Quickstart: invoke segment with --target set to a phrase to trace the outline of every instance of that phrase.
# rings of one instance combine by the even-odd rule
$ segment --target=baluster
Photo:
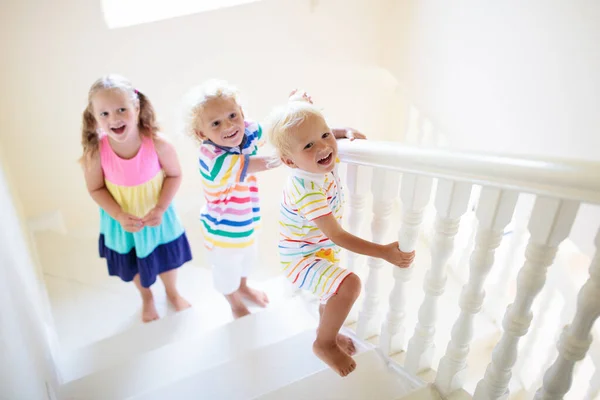
[[[453,269],[453,273],[462,281],[466,282],[468,278],[468,268],[470,256],[473,251],[478,224],[476,213],[468,210],[466,222],[464,216],[461,222],[461,227],[463,227],[467,233],[462,232],[462,238],[460,228],[457,238],[460,237],[462,240],[455,244],[455,248],[458,250],[455,256],[455,263],[450,265]],[[475,204],[478,204],[479,193],[477,196],[477,201],[473,201],[473,206],[470,205],[475,212]]]
[[[402,178],[400,193],[403,207],[401,224],[398,234],[399,249],[409,253],[415,249],[423,218],[425,208],[429,202],[432,186],[432,178],[406,174]],[[383,324],[380,339],[380,345],[384,354],[389,355],[404,349],[405,329],[404,325],[406,302],[406,285],[411,279],[414,263],[407,269],[393,268],[394,285],[389,298],[389,309],[385,320]]]
[[[373,204],[373,218],[371,226],[372,236],[372,241],[376,243],[381,243],[390,225],[390,216],[392,212],[394,201],[398,193],[398,187],[400,178],[397,172],[381,169],[374,169],[372,182]],[[385,261],[381,259],[373,257],[369,257],[367,263],[369,270],[368,278],[364,287],[364,300],[359,315],[356,333],[360,338],[365,339],[377,334],[379,323],[376,319],[379,301],[378,297],[379,291],[380,270],[385,265]]]
[[[348,225],[349,231],[355,235],[360,236],[364,217],[364,213],[367,197],[367,193],[366,189],[371,176],[371,170],[370,168],[353,164],[348,164],[346,181],[348,190],[349,200]],[[360,257],[358,254],[348,251],[347,254],[347,266],[348,270],[356,273],[359,267],[358,261]]]
[[[516,360],[519,339],[527,333],[532,319],[531,307],[535,298],[542,288],[545,282],[547,269],[553,262],[559,244],[568,236],[579,206],[578,202],[541,197],[537,197],[529,224],[530,238],[526,251],[526,260],[518,275],[515,302],[508,307],[503,320],[504,333],[492,353],[492,360],[486,370],[484,377],[477,385],[474,395],[474,400],[504,399],[508,397],[508,386],[512,373],[512,368]]]
[[[515,209],[514,218],[513,230],[509,240],[508,245],[503,253],[502,264],[498,267],[502,270],[498,275],[498,279],[494,287],[494,291],[490,298],[490,305],[485,308],[491,310],[494,317],[499,324],[504,313],[507,300],[510,283],[514,281],[515,269],[515,265],[522,260],[522,253],[527,242],[527,227],[533,204],[533,198],[527,195],[522,197]]]
[[[559,330],[553,326],[549,330],[547,324],[547,318],[558,311],[551,308],[553,300],[560,295],[558,290],[561,283],[566,281],[560,279],[562,270],[567,266],[564,263],[564,255],[559,248],[553,264],[554,266],[548,273],[544,291],[540,294],[536,310],[536,318],[521,346],[522,351],[518,356],[517,361],[513,369],[513,373],[522,383],[523,389],[530,392],[540,385],[542,381],[543,373],[551,364],[555,356],[552,352],[554,349],[547,345],[543,338],[552,335],[558,339]],[[543,353],[549,355],[543,359],[545,360],[533,359],[532,355],[535,351],[539,352],[543,344],[546,348],[547,352]]]
[[[453,250],[454,238],[458,231],[461,216],[466,212],[471,193],[472,185],[468,183],[460,183],[439,179],[435,199],[435,206],[437,213],[435,224],[435,231],[431,247],[431,267],[426,275],[424,283],[425,296],[418,314],[418,321],[413,335],[409,342],[405,365],[405,369],[409,372],[415,374],[424,369],[430,368],[435,350],[434,339],[437,314],[437,303],[440,296],[444,293],[446,281],[446,266]]]
[[[592,340],[591,331],[596,320],[600,315],[600,252],[600,231],[598,231],[595,241],[596,251],[589,270],[590,276],[579,292],[577,299],[577,306],[575,315],[571,324],[565,327],[557,346],[559,353],[553,365],[549,368],[544,376],[542,387],[536,392],[535,400],[559,400],[568,392],[571,386],[573,377],[573,370],[576,362],[583,359],[591,346]]]
[[[470,266],[469,279],[462,289],[459,302],[461,310],[460,314],[451,331],[451,338],[445,354],[440,361],[436,381],[436,385],[442,394],[447,395],[463,386],[467,369],[466,361],[469,351],[469,347],[472,337],[474,316],[480,312],[485,296],[483,289],[485,281],[494,262],[495,251],[501,242],[504,229],[510,221],[519,195],[515,192],[486,187],[481,192],[476,213],[478,225],[473,252],[470,259]]]
[[[364,218],[364,214],[368,191],[366,189],[372,176],[372,168],[361,166],[354,164],[347,164],[347,169],[346,180],[349,198],[348,227],[350,232],[357,236],[361,236],[361,230]],[[360,276],[359,272],[363,259],[361,255],[349,251],[345,251],[347,266],[348,270]],[[358,320],[358,311],[360,302],[356,301],[345,322],[347,324],[352,324]],[[362,292],[359,298],[362,299]]]

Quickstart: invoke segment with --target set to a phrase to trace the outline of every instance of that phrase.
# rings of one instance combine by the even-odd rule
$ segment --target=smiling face
[[[91,99],[93,114],[98,128],[102,129],[111,139],[118,143],[124,143],[133,138],[139,137],[139,131],[138,127],[139,117],[139,106],[131,98],[126,91],[118,89],[105,89],[97,92]]]
[[[334,168],[337,155],[337,143],[335,138],[325,121],[321,116],[313,114],[308,114],[300,124],[290,130],[287,134],[290,135],[289,150],[281,160],[287,165],[293,168],[298,168],[305,171],[313,173],[326,173],[331,172]]]
[[[195,134],[203,140],[210,140],[217,145],[225,147],[236,147],[240,145],[244,137],[245,127],[243,111],[234,98],[228,97],[218,97],[208,100],[197,112],[199,116]]]

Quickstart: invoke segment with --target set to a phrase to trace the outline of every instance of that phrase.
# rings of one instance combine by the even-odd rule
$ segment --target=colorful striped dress
[[[191,252],[185,232],[172,205],[169,205],[163,216],[162,222],[159,226],[142,228],[139,232],[131,233],[124,230],[119,222],[102,209],[100,209],[100,226],[99,255],[107,260],[109,275],[118,276],[124,281],[129,282],[139,273],[142,286],[148,288],[155,282],[158,274],[177,268],[192,259]],[[100,139],[99,151],[106,187],[123,211],[137,217],[142,218],[157,204],[165,176],[163,171],[152,139],[144,136],[138,153],[132,159],[122,159],[111,148],[107,135]]]
[[[337,174],[337,170],[327,174],[315,174],[296,169],[291,169],[291,173],[284,188],[280,212],[280,232],[279,249],[282,268],[287,278],[295,287],[307,290],[318,296],[323,304],[336,293],[341,283],[351,273],[339,266],[339,258],[340,248],[331,241],[314,223],[315,219],[331,214],[341,223],[343,211],[343,193]]]
[[[260,211],[257,181],[256,176],[247,173],[250,156],[256,155],[262,136],[262,130],[259,124],[245,121],[246,127],[241,145],[235,148],[231,148],[219,146],[210,141],[205,141],[200,147],[199,165],[206,203],[201,213],[201,220],[205,246],[209,251],[216,248],[225,249],[242,249],[252,246],[255,240],[255,230],[260,220]]]

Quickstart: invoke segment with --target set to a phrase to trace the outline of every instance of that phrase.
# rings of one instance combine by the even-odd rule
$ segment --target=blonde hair
[[[141,134],[153,138],[155,137],[160,129],[156,119],[156,115],[153,107],[148,98],[142,93],[134,88],[130,81],[120,75],[110,74],[97,79],[90,88],[88,94],[88,102],[83,114],[81,143],[83,148],[83,154],[80,160],[84,165],[88,161],[96,154],[99,148],[99,136],[97,130],[97,124],[93,114],[92,101],[95,94],[103,90],[120,90],[127,94],[133,103],[139,107],[139,116],[138,127]]]
[[[185,99],[185,130],[188,135],[202,142],[196,133],[201,121],[201,112],[207,103],[215,99],[232,99],[240,106],[238,89],[226,81],[218,79],[211,79],[190,90]]]
[[[299,93],[290,97],[286,105],[275,108],[268,117],[265,129],[270,142],[281,157],[289,156],[291,148],[291,137],[293,130],[299,126],[305,121],[307,117],[312,116],[325,119],[320,109],[311,103]]]

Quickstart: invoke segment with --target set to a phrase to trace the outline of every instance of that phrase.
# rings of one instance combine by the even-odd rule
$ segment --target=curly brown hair
[[[93,114],[92,103],[93,96],[101,90],[121,90],[128,95],[135,105],[139,106],[139,116],[138,127],[141,134],[152,138],[156,137],[157,133],[160,129],[156,119],[156,115],[153,107],[148,98],[142,93],[134,88],[130,81],[120,75],[110,74],[100,78],[94,82],[88,93],[88,103],[83,113],[82,126],[82,137],[81,141],[83,149],[83,154],[80,160],[84,165],[95,155],[99,147],[99,138],[96,121]]]

